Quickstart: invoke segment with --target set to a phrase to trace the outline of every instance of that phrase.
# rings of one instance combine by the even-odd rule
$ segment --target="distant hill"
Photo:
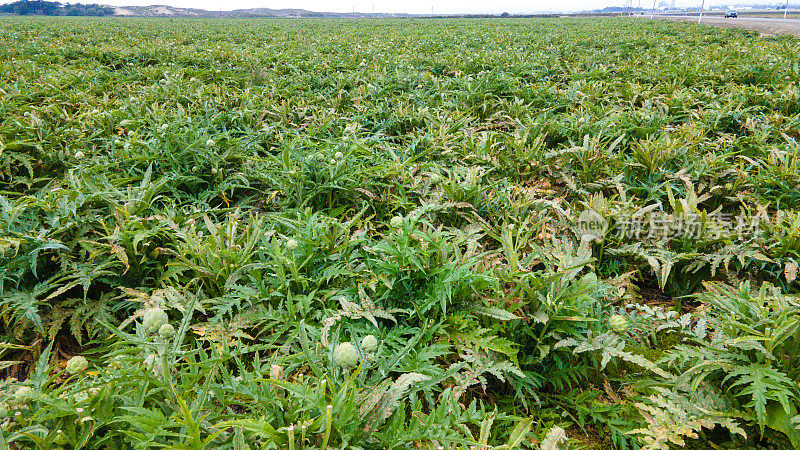
[[[78,4],[72,5],[40,0],[21,0],[10,4],[0,6],[0,15],[55,15],[114,16],[145,17],[226,18],[370,18],[431,17],[427,15],[419,15],[399,13],[364,13],[360,12],[350,13],[319,12],[302,9],[276,9],[262,8],[242,9],[230,11],[210,11],[202,9],[176,7],[165,5],[135,6],[120,6],[88,5]],[[552,17],[552,15],[545,14],[513,15],[505,13],[498,16],[479,14],[460,14],[436,16],[446,18],[473,17]]]
[[[363,13],[344,13],[318,12],[301,9],[276,9],[262,8],[244,9],[229,11],[210,11],[201,9],[181,8],[164,5],[153,5],[149,6],[135,6],[113,7],[115,16],[154,17],[200,17],[223,18],[248,17],[279,18],[306,18],[355,17],[407,17],[407,14]]]

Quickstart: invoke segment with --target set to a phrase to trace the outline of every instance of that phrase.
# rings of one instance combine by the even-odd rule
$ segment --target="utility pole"
[[[789,0],[786,1],[784,16],[784,20],[785,18],[786,20],[788,13]]]
[[[703,14],[705,0],[702,0],[700,11],[700,13],[698,23],[701,23]]]
[[[657,0],[653,0],[653,5],[651,11],[650,19],[652,20],[654,18],[654,14],[656,6],[656,4]]]

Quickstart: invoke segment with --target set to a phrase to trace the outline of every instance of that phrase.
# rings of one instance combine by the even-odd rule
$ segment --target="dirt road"
[[[748,29],[760,32],[766,35],[791,35],[800,37],[800,20],[794,19],[760,18],[742,17],[734,19],[727,19],[717,16],[703,16],[702,24],[726,27],[735,27]],[[674,20],[688,22],[697,22],[698,16],[686,16],[656,15],[655,17],[661,19]],[[639,17],[649,18],[649,15]]]

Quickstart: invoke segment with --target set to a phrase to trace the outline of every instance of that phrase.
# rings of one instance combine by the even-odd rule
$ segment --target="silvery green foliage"
[[[617,335],[613,333],[605,333],[594,336],[590,332],[586,339],[580,340],[573,338],[564,339],[556,343],[554,347],[557,349],[562,348],[572,348],[573,354],[579,354],[589,352],[599,352],[601,357],[600,367],[605,368],[607,364],[613,360],[622,360],[636,365],[668,380],[673,380],[675,376],[662,369],[656,364],[641,355],[637,355],[625,350],[626,342]]]
[[[644,444],[643,448],[650,450],[668,450],[672,445],[685,446],[687,439],[697,439],[703,430],[709,430],[719,426],[734,434],[746,438],[747,434],[733,418],[729,417],[724,413],[724,409],[728,406],[723,398],[703,390],[692,393],[680,393],[656,387],[657,393],[648,397],[641,402],[635,403],[649,427],[630,430],[629,434],[639,436]]]
[[[799,326],[800,182],[797,40],[676,23],[608,18],[393,20],[61,20],[0,18],[0,329],[0,441],[12,448],[487,448],[680,446],[746,448],[756,445],[800,447]]]

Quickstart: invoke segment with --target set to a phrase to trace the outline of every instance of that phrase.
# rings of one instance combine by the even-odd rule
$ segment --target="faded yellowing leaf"
[[[112,250],[117,258],[125,265],[126,269],[123,274],[129,270],[130,266],[128,257],[126,252],[124,248],[116,243],[111,245]]]
[[[784,268],[784,273],[787,283],[793,283],[797,279],[798,269],[798,264],[795,262],[786,262]]]

